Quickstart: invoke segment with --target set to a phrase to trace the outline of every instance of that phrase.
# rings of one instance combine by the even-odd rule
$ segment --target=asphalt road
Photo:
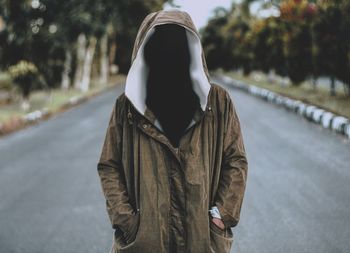
[[[234,232],[235,239],[232,253],[299,253],[308,252],[327,253],[350,252],[350,143],[343,137],[322,128],[290,112],[244,93],[227,87],[231,94],[240,119],[249,161],[248,185],[242,209],[241,220]],[[0,253],[108,253],[112,242],[112,232],[105,208],[105,204],[96,168],[110,113],[115,99],[123,89],[123,86],[99,96],[49,120],[0,139]]]

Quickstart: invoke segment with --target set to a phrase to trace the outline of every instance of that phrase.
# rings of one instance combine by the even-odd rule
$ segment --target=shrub
[[[21,60],[23,61],[21,61],[15,65],[9,67],[8,72],[12,78],[13,82],[17,84],[21,90],[24,98],[28,98],[32,87],[34,83],[38,76],[38,70],[36,66],[33,63],[25,61]]]

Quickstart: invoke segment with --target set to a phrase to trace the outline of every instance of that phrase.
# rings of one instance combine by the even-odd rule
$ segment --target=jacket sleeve
[[[98,163],[97,168],[101,183],[102,188],[106,201],[106,205],[109,218],[114,229],[120,227],[125,231],[129,229],[128,225],[130,221],[130,217],[135,214],[135,212],[129,202],[126,186],[123,166],[121,160],[121,154],[123,130],[123,123],[121,120],[120,109],[118,106],[118,99],[114,105],[110,118],[105,137],[100,158]]]
[[[245,191],[247,178],[248,164],[241,129],[240,122],[232,100],[231,100],[230,96],[226,91],[226,109],[224,113],[225,115],[225,127],[223,143],[223,153],[220,177],[218,188],[215,198],[215,203],[219,210],[222,220],[226,227],[233,227],[237,225],[239,221],[241,208]]]

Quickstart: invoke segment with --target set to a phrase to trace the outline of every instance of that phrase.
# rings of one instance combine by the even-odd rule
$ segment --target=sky
[[[199,29],[205,26],[208,20],[212,15],[213,13],[212,11],[217,7],[223,7],[228,8],[231,6],[232,0],[174,0],[174,4],[181,6],[179,9],[183,10],[189,13],[197,29]],[[165,7],[165,9],[169,8],[170,7]]]

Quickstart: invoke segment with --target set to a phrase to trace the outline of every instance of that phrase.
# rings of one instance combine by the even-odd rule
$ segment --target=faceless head
[[[162,25],[155,26],[155,31],[154,33],[147,42],[144,49],[144,56],[146,64],[150,67],[150,72],[157,71],[159,75],[161,73],[167,74],[178,73],[184,73],[188,74],[189,70],[190,60],[190,56],[188,44],[186,34],[186,30],[181,26],[174,24],[166,24]]]

